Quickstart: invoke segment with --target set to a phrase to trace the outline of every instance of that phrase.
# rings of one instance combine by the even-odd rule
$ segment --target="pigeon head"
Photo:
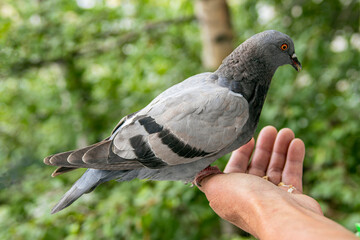
[[[232,92],[239,93],[247,100],[250,106],[250,118],[252,118],[252,122],[257,123],[259,118],[262,107],[273,76],[278,67],[289,64],[294,67],[297,71],[301,71],[301,65],[295,54],[294,44],[291,38],[287,35],[278,31],[273,30],[269,30],[257,34],[248,39],[239,46],[227,57],[223,61],[219,68],[213,74],[214,79],[217,79],[217,83],[221,86],[229,88]],[[255,129],[255,125],[250,128]]]
[[[295,53],[295,49],[294,44],[291,38],[287,35],[278,31],[272,30],[268,30],[255,35],[246,41],[244,45],[248,44],[253,45],[254,50],[257,56],[261,56],[268,66],[270,66],[275,70],[279,67],[283,65],[289,64],[295,68],[295,70],[300,71],[302,67]]]
[[[288,64],[294,67],[297,71],[301,71],[301,65],[295,53],[294,43],[291,38],[287,35],[278,31],[272,30],[268,30],[257,34],[248,39],[238,47],[227,57],[223,61],[221,65],[216,72],[216,74],[227,79],[228,81],[255,82],[264,80],[269,83],[278,67]]]

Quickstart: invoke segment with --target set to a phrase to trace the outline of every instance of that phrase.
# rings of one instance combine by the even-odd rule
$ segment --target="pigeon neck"
[[[256,129],[256,127],[271,81],[276,69],[272,70],[274,67],[267,63],[262,59],[258,57],[253,57],[257,55],[246,52],[242,53],[235,50],[229,57],[225,59],[220,67],[214,73],[217,77],[217,81],[219,85],[225,87],[234,92],[242,94],[244,98],[248,101],[249,107],[249,120],[247,124],[255,125],[253,126],[248,126],[252,129]],[[246,57],[251,55],[252,57]]]
[[[246,57],[246,55],[254,56],[255,55],[249,54],[234,54],[235,50],[233,53],[224,60],[222,64],[214,73],[217,79],[217,83],[221,86],[229,88],[231,91],[242,94],[247,101],[251,105],[259,105],[258,101],[262,102],[261,107],[262,105],[271,82],[271,80],[275,72],[274,67],[270,64],[265,62],[265,60],[257,57]]]

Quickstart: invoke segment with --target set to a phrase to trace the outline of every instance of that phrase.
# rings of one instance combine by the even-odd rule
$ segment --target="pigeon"
[[[55,213],[67,207],[84,194],[92,191],[100,184],[110,180],[127,181],[135,179],[162,180],[192,182],[202,170],[211,172],[210,164],[222,156],[236,149],[250,141],[256,129],[264,102],[273,76],[278,67],[288,64],[294,67],[296,71],[301,71],[301,65],[295,53],[294,44],[291,38],[286,34],[273,30],[267,30],[251,37],[236,48],[230,55],[225,58],[219,68],[214,72],[201,73],[188,78],[164,91],[153,100],[144,108],[121,119],[112,132],[110,136],[102,141],[80,149],[56,154],[45,158],[43,163],[58,167],[51,176],[55,176],[79,168],[88,168],[85,172],[65,194],[51,211]]]

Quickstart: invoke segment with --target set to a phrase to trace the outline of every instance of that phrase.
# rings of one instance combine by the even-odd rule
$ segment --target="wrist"
[[[259,192],[255,191],[248,195],[249,208],[251,213],[251,217],[252,221],[249,221],[249,227],[252,231],[250,233],[254,235],[260,239],[280,239],[280,234],[282,234],[281,228],[294,220],[290,218],[294,212],[298,210],[291,204],[289,202],[286,195],[282,193],[288,194],[274,186],[274,190]],[[279,192],[276,190],[280,190]]]
[[[252,201],[252,209],[254,216],[254,222],[250,227],[257,238],[267,240],[272,239],[276,240],[287,239],[297,240],[298,239],[317,239],[321,240],[338,239],[356,239],[354,234],[353,234],[340,225],[329,219],[309,209],[298,203],[297,199],[306,196],[301,194],[297,194],[291,195],[288,193],[279,189],[280,191],[276,193],[276,191],[270,192],[263,192],[260,197],[259,195],[254,195]]]
[[[293,228],[292,224],[296,225],[296,218],[303,214],[295,205],[288,201],[289,199],[285,196],[282,195],[283,191],[279,194],[275,194],[267,192],[263,194],[263,196],[259,197],[254,201],[253,208],[255,219],[253,228],[256,232],[259,239],[290,239],[291,236],[286,236],[289,232],[284,229],[288,228]],[[293,235],[295,231],[296,233],[295,228],[291,232]],[[289,193],[283,192],[287,194]]]
[[[248,187],[237,188],[232,192],[233,198],[227,200],[226,206],[231,206],[230,211],[226,211],[217,205],[213,198],[210,205],[218,215],[242,229],[248,232],[257,238],[263,239],[262,236],[271,236],[273,232],[274,236],[279,236],[271,230],[278,226],[272,226],[280,223],[283,224],[287,221],[290,221],[291,216],[291,212],[297,210],[287,201],[288,193],[280,189],[276,186],[265,181],[264,181],[261,189],[252,188],[252,183],[246,185]],[[253,178],[248,180],[253,180],[259,178],[246,174],[236,174],[242,177],[242,179]]]

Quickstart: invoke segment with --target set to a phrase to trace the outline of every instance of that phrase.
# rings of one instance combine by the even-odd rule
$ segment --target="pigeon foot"
[[[200,184],[203,179],[211,175],[219,174],[223,174],[223,172],[216,166],[210,166],[210,165],[204,169],[197,174],[193,182],[193,184],[199,187],[201,187],[201,184]]]

